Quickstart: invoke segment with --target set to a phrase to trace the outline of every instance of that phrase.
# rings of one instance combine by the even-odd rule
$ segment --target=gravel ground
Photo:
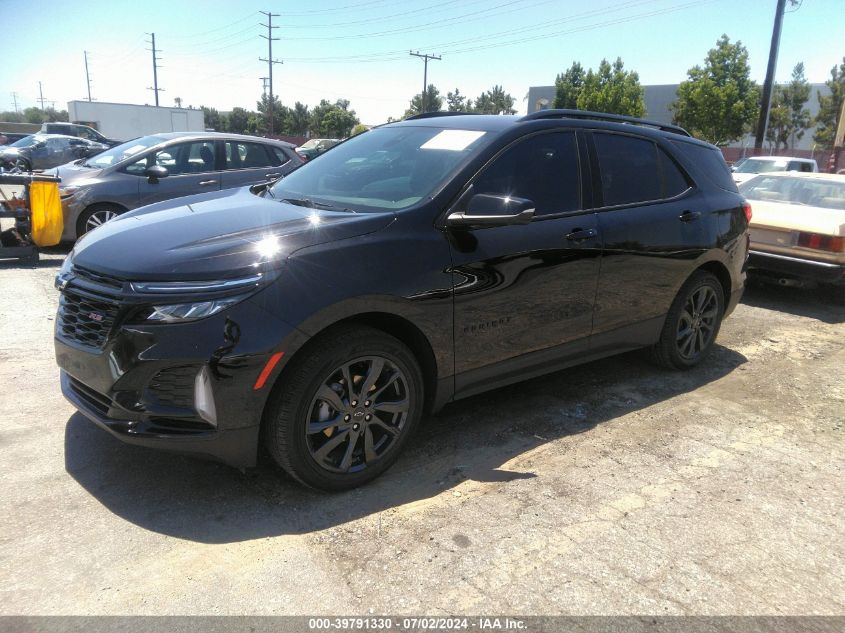
[[[845,523],[842,517],[845,399],[845,307],[821,292],[753,285],[734,315],[725,322],[713,357],[701,368],[672,374],[653,367],[635,353],[604,360],[456,403],[423,424],[412,449],[378,482],[348,494],[326,495],[305,490],[267,463],[246,475],[224,466],[120,444],[81,416],[61,397],[51,341],[57,297],[51,283],[63,255],[56,249],[35,268],[0,263],[0,614],[479,614],[845,614]]]

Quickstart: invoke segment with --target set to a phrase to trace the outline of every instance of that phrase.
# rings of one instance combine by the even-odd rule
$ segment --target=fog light
[[[204,366],[197,374],[195,378],[194,391],[194,398],[195,408],[201,418],[216,427],[217,426],[216,411],[210,378],[207,366]]]

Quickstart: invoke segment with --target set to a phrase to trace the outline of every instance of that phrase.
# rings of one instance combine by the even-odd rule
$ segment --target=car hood
[[[12,158],[16,157],[20,155],[28,155],[28,148],[4,147],[0,146],[0,155],[4,158]]]
[[[95,178],[101,174],[103,170],[99,168],[82,167],[83,160],[75,160],[75,161],[50,169],[44,171],[45,174],[57,176],[61,179],[62,186],[66,186],[69,184],[78,184],[78,181]]]
[[[739,173],[735,172],[731,174],[734,181],[737,185],[741,184],[759,175],[760,174],[754,173]]]
[[[116,218],[84,236],[74,248],[74,265],[123,279],[138,280],[197,280],[236,277],[255,271],[256,267],[271,268],[282,264],[288,256],[301,248],[362,235],[382,229],[395,220],[394,213],[369,213],[333,212],[302,207],[254,195],[247,187],[180,198],[140,208]]]
[[[752,209],[752,219],[750,223],[750,228],[769,228],[781,230],[811,232],[827,235],[840,236],[845,235],[845,210],[840,210],[770,201],[749,199]]]

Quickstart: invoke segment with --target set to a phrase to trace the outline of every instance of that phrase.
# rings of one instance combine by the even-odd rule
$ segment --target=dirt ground
[[[51,341],[58,293],[51,286],[63,253],[46,255],[37,268],[0,263],[0,614],[649,614],[845,614],[845,521],[843,515],[845,444],[845,307],[821,292],[753,285],[733,316],[726,321],[711,360],[688,373],[668,373],[629,353],[455,403],[423,424],[413,446],[383,478],[360,490],[334,496],[305,490],[268,464],[247,475],[223,466],[121,444],[83,418],[61,397]]]

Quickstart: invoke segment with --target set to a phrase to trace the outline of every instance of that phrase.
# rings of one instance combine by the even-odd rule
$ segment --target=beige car
[[[753,216],[750,225],[750,267],[785,280],[808,280],[845,286],[845,176],[820,173],[781,172],[761,174],[739,186],[739,190],[751,203]]]

